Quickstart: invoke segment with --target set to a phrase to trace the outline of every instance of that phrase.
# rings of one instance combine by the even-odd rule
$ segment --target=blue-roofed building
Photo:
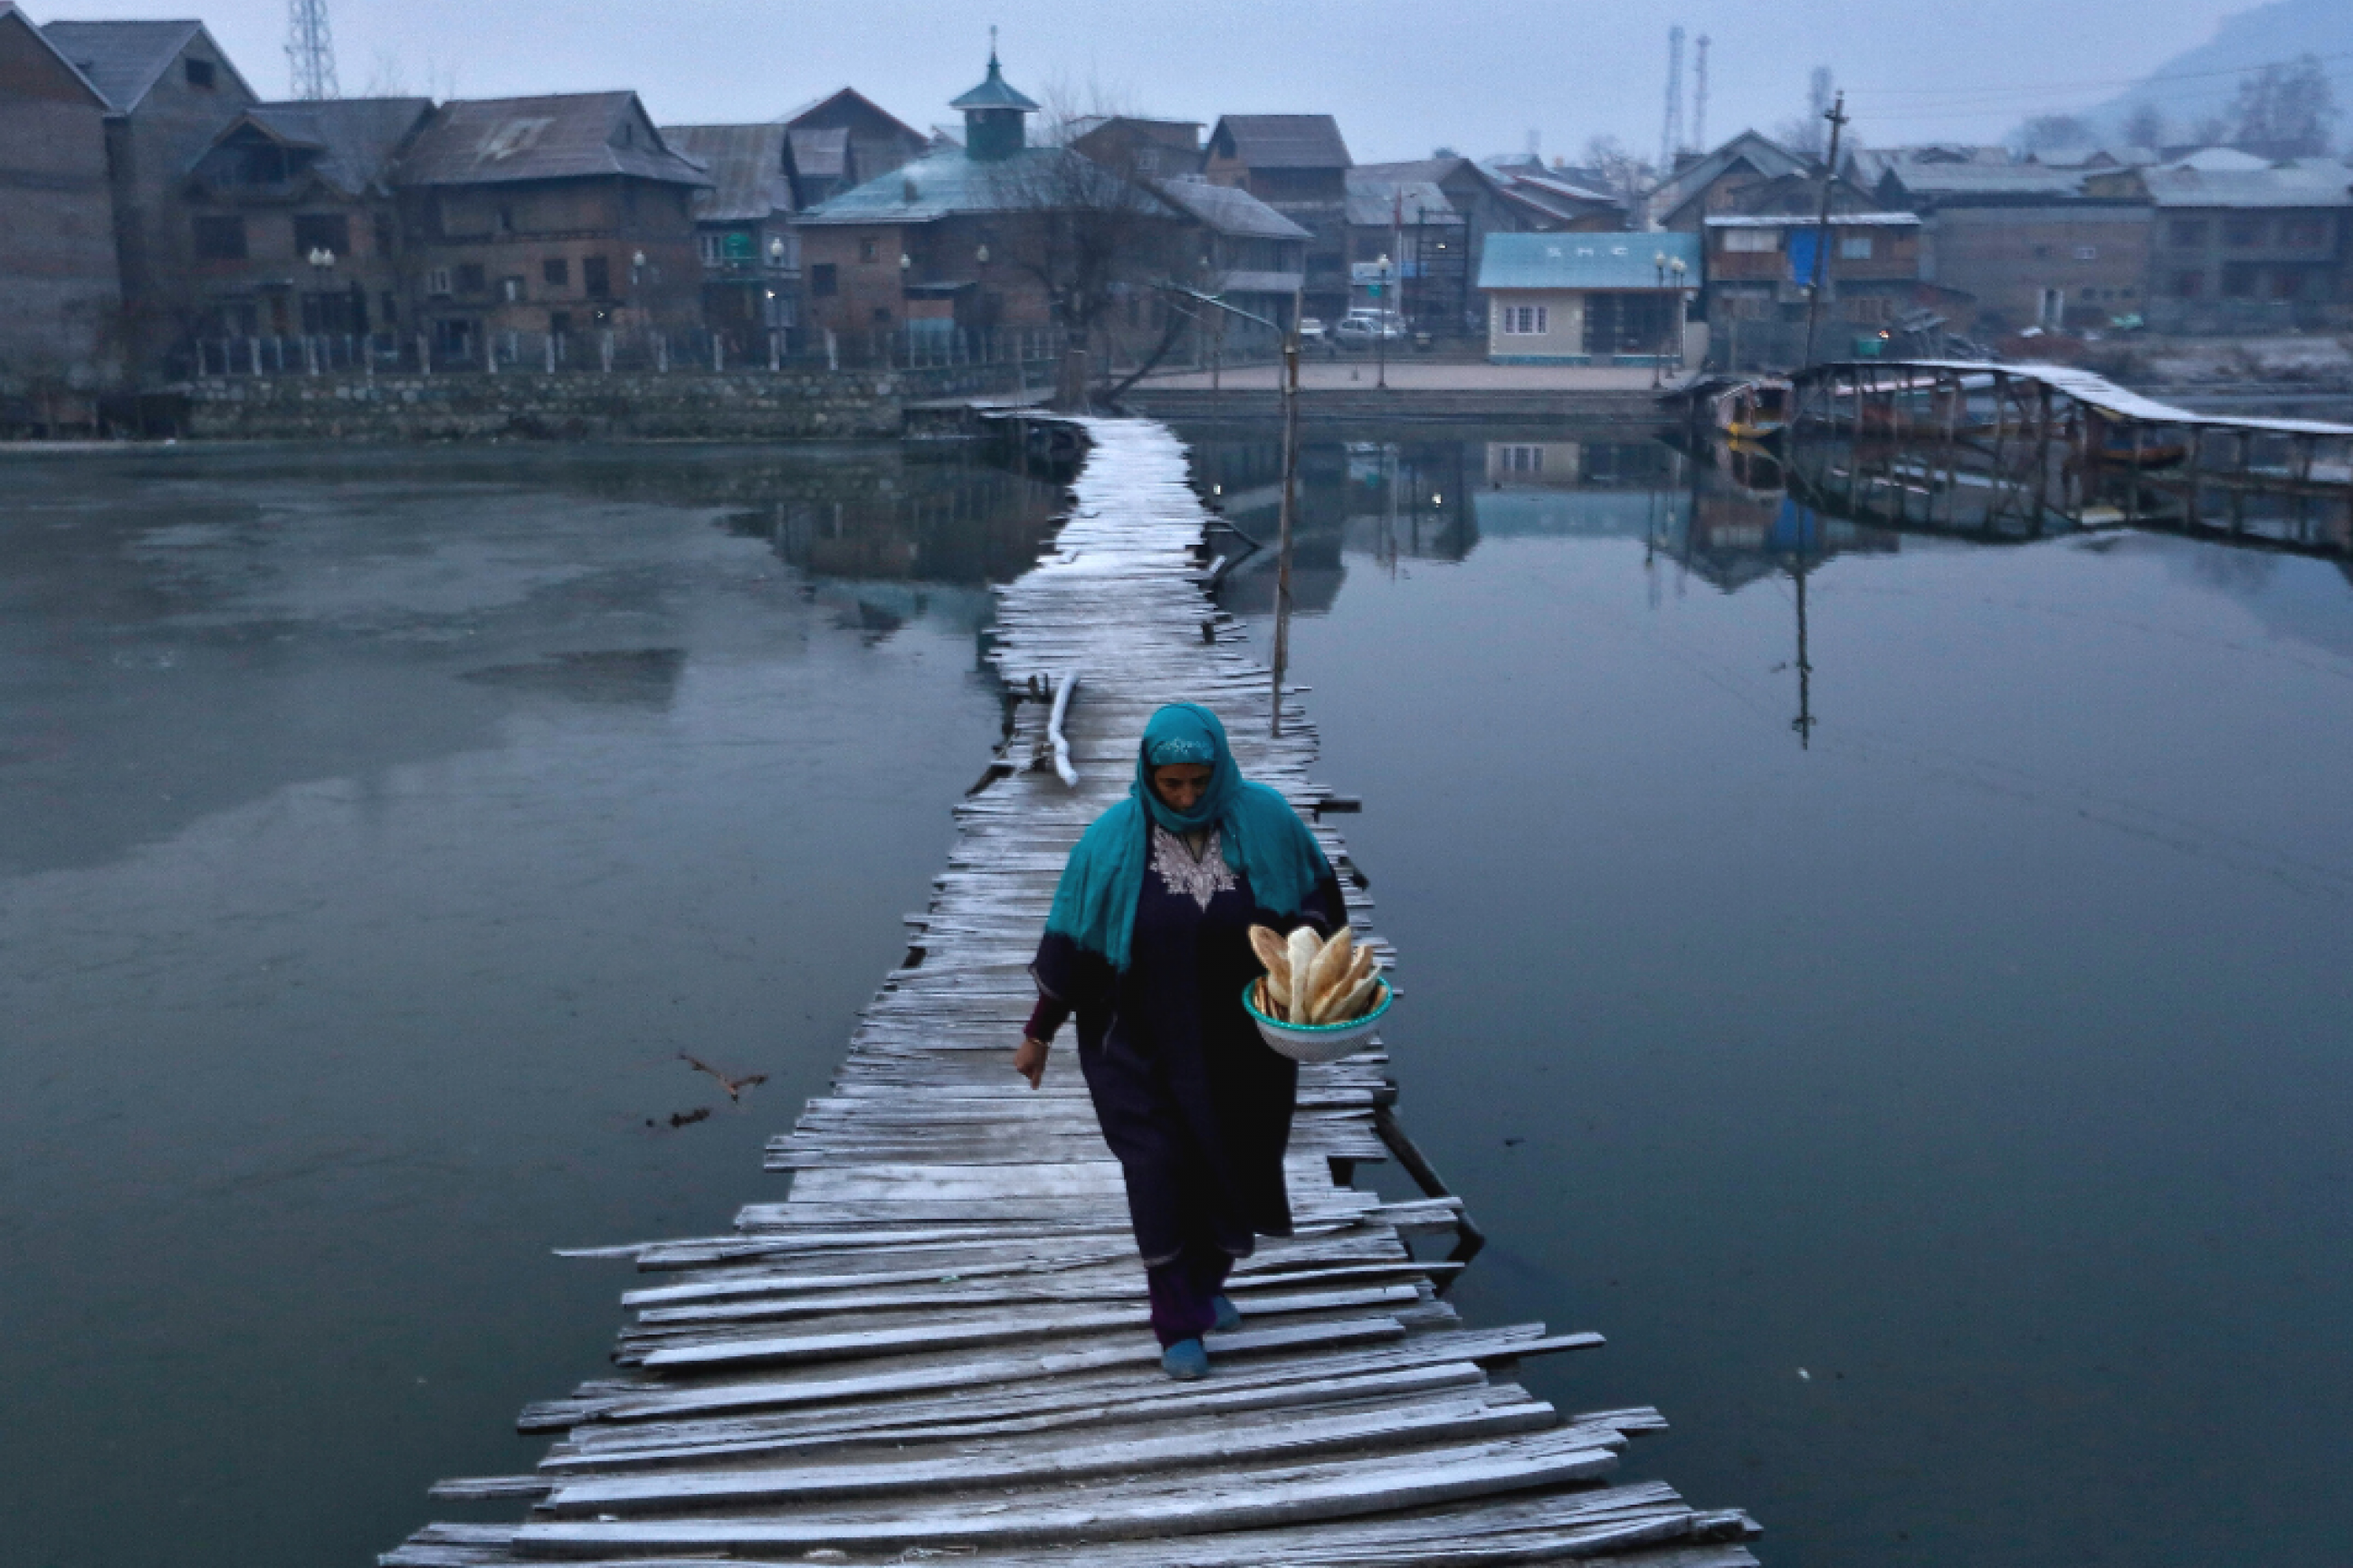
[[[965,143],[949,142],[798,215],[808,322],[838,333],[968,331],[1045,327],[1150,326],[1160,303],[1119,280],[1151,274],[1150,260],[1187,223],[1183,214],[1154,193],[1066,147],[1030,145],[1026,123],[1039,105],[1007,82],[993,49],[983,82],[953,101],[965,113]]]
[[[1641,365],[1682,361],[1688,295],[1701,284],[1699,237],[1685,233],[1493,234],[1487,237],[1476,285],[1487,303],[1490,363]]]

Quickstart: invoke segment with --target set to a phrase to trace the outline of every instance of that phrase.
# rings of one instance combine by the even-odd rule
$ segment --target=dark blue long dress
[[[1155,1326],[1165,1344],[1201,1331],[1171,1317],[1164,1300],[1173,1290],[1177,1320],[1191,1317],[1234,1258],[1250,1255],[1259,1236],[1287,1237],[1293,1230],[1282,1163],[1296,1092],[1297,1065],[1264,1045],[1240,1000],[1245,984],[1263,972],[1248,942],[1248,927],[1256,922],[1284,932],[1303,921],[1328,932],[1345,918],[1337,883],[1326,876],[1296,916],[1277,916],[1257,906],[1247,874],[1226,865],[1213,832],[1197,857],[1185,841],[1155,826],[1139,896],[1129,969],[1115,974],[1101,957],[1050,933],[1041,943],[1033,968],[1044,1001],[1031,1032],[1058,1026],[1065,1013],[1076,1015],[1080,1061],[1106,1142],[1121,1162],[1136,1243],[1153,1278]]]

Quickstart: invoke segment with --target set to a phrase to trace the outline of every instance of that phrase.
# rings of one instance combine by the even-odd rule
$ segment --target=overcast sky
[[[1424,156],[1440,143],[1474,155],[1523,149],[1534,131],[1546,155],[1574,154],[1598,132],[1655,156],[1662,122],[1668,26],[1713,37],[1707,137],[1714,142],[1747,124],[1764,131],[1801,110],[1810,68],[1831,66],[1866,143],[1996,138],[2029,112],[2084,107],[2211,36],[2219,18],[2249,0],[1883,0],[1612,6],[1508,0],[1033,0],[987,5],[946,0],[328,0],[344,94],[396,88],[448,98],[634,87],[663,123],[764,120],[847,82],[918,126],[954,119],[944,103],[981,76],[989,23],[999,24],[1008,79],[1041,100],[1057,85],[1133,111],[1208,121],[1221,112],[1331,111],[1359,163]],[[286,0],[208,0],[195,10],[265,97],[287,92]],[[21,0],[34,18],[188,16],[187,0]]]

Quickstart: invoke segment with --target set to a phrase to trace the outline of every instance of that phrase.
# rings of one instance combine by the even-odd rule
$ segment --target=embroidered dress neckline
[[[1232,890],[1237,885],[1232,868],[1226,864],[1222,852],[1221,836],[1216,828],[1209,831],[1198,859],[1183,839],[1155,823],[1152,829],[1152,869],[1173,892],[1191,897],[1205,913],[1217,893]]]

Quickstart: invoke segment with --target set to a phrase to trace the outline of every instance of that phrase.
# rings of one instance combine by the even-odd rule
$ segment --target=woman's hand
[[[1014,1069],[1028,1079],[1034,1091],[1040,1086],[1050,1047],[1048,1043],[1025,1036],[1015,1054],[1013,1061]]]

